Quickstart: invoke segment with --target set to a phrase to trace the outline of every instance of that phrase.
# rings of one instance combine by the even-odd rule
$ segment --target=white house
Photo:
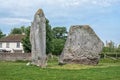
[[[21,41],[25,36],[26,35],[18,34],[13,34],[11,35],[10,35],[6,37],[0,39],[0,51],[3,52],[17,53],[24,53],[23,47]]]

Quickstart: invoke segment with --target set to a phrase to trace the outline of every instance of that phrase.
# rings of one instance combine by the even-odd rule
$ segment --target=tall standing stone
[[[71,63],[85,64],[96,65],[99,61],[100,56],[99,55],[101,52],[103,47],[103,43],[98,37],[95,33],[90,27],[91,26],[85,25],[78,25],[74,26],[71,26],[68,36],[68,37],[65,44],[64,48],[61,55],[60,56],[59,62],[60,64]]]
[[[45,67],[46,65],[46,19],[42,9],[39,9],[34,16],[34,21],[32,23],[30,31],[30,39],[32,47],[32,64],[42,67]]]

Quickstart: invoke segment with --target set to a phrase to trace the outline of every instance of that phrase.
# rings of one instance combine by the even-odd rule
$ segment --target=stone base
[[[99,61],[99,59],[64,59],[63,62],[58,63],[61,64],[65,64],[68,63],[66,64],[72,63],[79,64],[92,65],[97,65]]]

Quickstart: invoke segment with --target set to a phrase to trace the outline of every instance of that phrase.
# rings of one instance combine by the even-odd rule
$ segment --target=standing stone
[[[68,36],[68,37],[65,44],[64,48],[61,55],[60,54],[59,64],[74,63],[81,64],[96,65],[99,61],[100,57],[99,55],[101,52],[104,44],[103,43],[98,37],[92,29],[87,25],[77,25],[75,26],[71,26]]]
[[[32,64],[42,67],[45,67],[46,65],[46,19],[42,9],[39,9],[34,16],[34,21],[32,23],[30,33],[30,39],[32,47]]]

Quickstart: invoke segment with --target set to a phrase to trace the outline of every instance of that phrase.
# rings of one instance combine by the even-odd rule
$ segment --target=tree
[[[24,26],[19,27],[21,28],[13,28],[10,33],[11,34],[19,34],[26,33],[26,27]]]
[[[65,41],[64,39],[53,39],[52,41],[53,49],[52,53],[55,55],[60,55],[64,47]]]
[[[28,29],[24,26],[21,26],[20,28],[22,33],[26,33],[26,29]]]
[[[106,47],[105,47],[102,49],[107,51],[105,52],[114,52],[115,50],[115,45],[113,44],[116,44],[112,41],[108,42],[106,42]]]
[[[24,50],[26,53],[30,53],[31,52],[31,48],[30,37],[30,26],[25,29],[26,34],[25,32],[26,36],[26,37],[22,39],[22,42]]]
[[[3,33],[0,29],[0,38],[4,37],[5,36],[7,35],[3,34]]]
[[[55,27],[51,30],[53,31],[53,35],[54,39],[52,41],[53,48],[52,53],[55,55],[60,55],[64,47],[65,42],[67,38],[67,31],[66,27]]]
[[[53,47],[51,43],[53,38],[53,36],[50,24],[49,25],[49,21],[50,20],[46,19],[46,53],[48,54],[52,52]]]
[[[103,51],[104,53],[107,52],[111,52],[111,48],[109,47],[103,47]]]
[[[61,39],[65,39],[66,41],[67,35],[67,31],[66,27],[55,27],[54,26],[53,31],[54,38]]]
[[[22,34],[22,32],[20,28],[13,28],[10,33],[11,34]]]

